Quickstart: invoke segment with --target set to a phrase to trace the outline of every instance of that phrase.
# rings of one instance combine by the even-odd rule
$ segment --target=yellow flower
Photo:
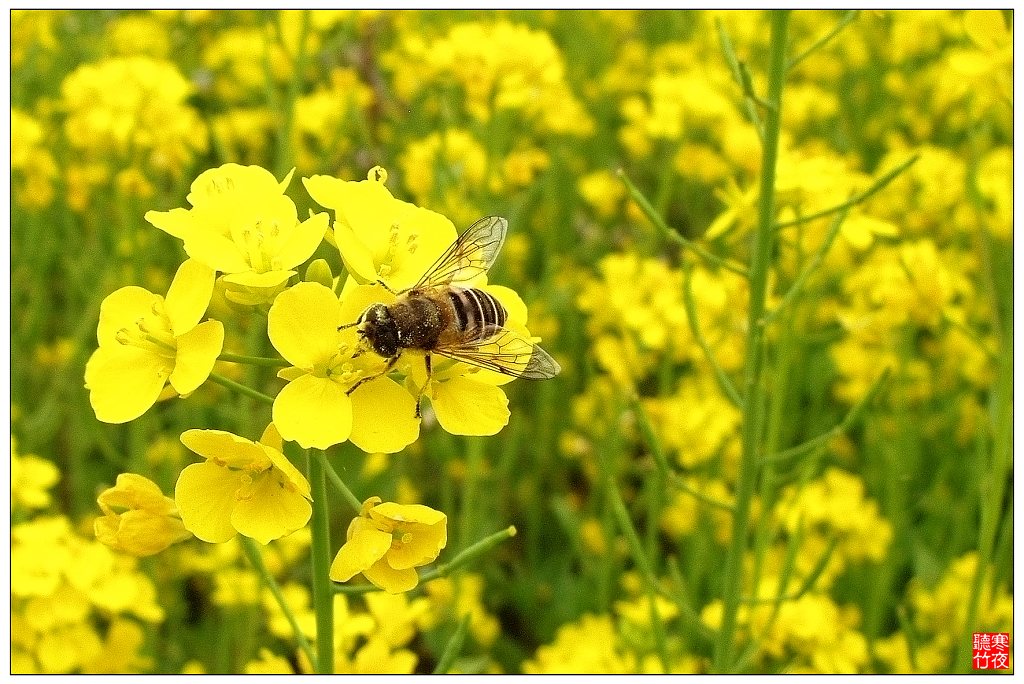
[[[97,539],[110,548],[137,556],[147,556],[155,554],[175,543],[191,536],[178,517],[174,501],[163,494],[157,485],[143,476],[131,473],[123,473],[118,476],[116,486],[101,493],[98,498],[99,505],[104,514],[94,520],[94,529]]]
[[[330,569],[331,580],[344,583],[360,572],[376,586],[390,593],[407,592],[418,584],[418,575],[415,568],[434,561],[447,542],[447,518],[445,514],[420,504],[404,505],[393,503],[382,503],[380,497],[372,497],[364,502],[360,515],[353,519],[348,529],[346,542],[339,551]]]
[[[305,448],[325,448],[349,440],[365,451],[395,453],[414,441],[419,435],[419,420],[416,416],[414,397],[393,379],[383,376],[362,383],[351,395],[347,394],[358,381],[383,369],[385,361],[373,354],[356,355],[358,343],[355,327],[338,331],[338,325],[354,322],[368,305],[350,298],[344,307],[331,290],[317,283],[302,282],[280,294],[268,313],[268,334],[273,345],[292,366],[278,373],[290,383],[275,397],[273,419],[284,438],[298,443]]]
[[[27,208],[38,208],[48,206],[54,195],[53,183],[58,173],[57,163],[45,143],[45,132],[43,126],[27,113],[13,107],[10,111],[11,115],[11,169],[14,176],[15,184],[12,196],[18,204]]]
[[[211,543],[227,542],[239,532],[264,544],[291,533],[305,525],[311,516],[310,488],[306,479],[282,453],[282,440],[272,423],[257,443],[230,433],[217,430],[189,430],[181,435],[181,441],[191,450],[207,458],[206,462],[187,466],[180,475],[175,490],[175,498],[185,527],[198,538]]]
[[[523,672],[527,674],[555,674],[578,673],[601,674],[622,674],[635,673],[637,668],[636,656],[624,649],[610,615],[597,615],[587,614],[574,623],[561,625],[553,642],[539,647],[533,657],[523,663]]]
[[[295,204],[284,193],[292,174],[279,184],[268,171],[256,166],[243,167],[236,164],[226,164],[218,168],[206,171],[194,181],[187,199],[192,205],[192,210],[179,208],[164,212],[149,211],[144,218],[153,225],[184,241],[185,252],[191,257],[222,274],[221,281],[226,289],[225,296],[231,301],[246,305],[268,302],[283,289],[288,279],[297,272],[292,269],[310,258],[322,240],[328,224],[327,213],[319,213],[299,223]]]
[[[295,670],[291,664],[286,658],[276,655],[266,648],[261,648],[257,659],[249,661],[244,668],[246,674],[270,675],[275,674],[294,674]]]
[[[196,390],[208,377],[223,346],[224,328],[220,321],[199,322],[208,306],[213,290],[213,271],[195,261],[187,259],[179,268],[165,298],[136,286],[123,287],[107,297],[102,303],[97,334],[99,346],[86,364],[85,385],[90,391],[90,402],[100,422],[123,423],[139,417],[155,403],[168,381],[175,394],[187,395]]]
[[[56,484],[60,476],[60,470],[50,461],[31,454],[21,455],[17,452],[15,437],[11,436],[11,509],[22,508],[31,510],[48,508],[52,500],[48,490]]]
[[[328,176],[318,175],[302,180],[312,198],[321,205],[335,211],[334,237],[348,272],[358,283],[374,283],[382,279],[393,291],[411,287],[456,239],[457,233],[451,221],[441,215],[394,198],[384,184],[388,175],[379,166],[369,172],[367,181],[344,181]]]
[[[405,350],[396,370],[407,373],[412,390],[429,398],[440,427],[453,434],[483,436],[494,435],[507,425],[510,414],[507,397],[500,386],[512,381],[513,377],[444,358],[436,355],[432,356],[432,374],[428,384],[421,351]],[[344,292],[343,309],[348,313],[344,320],[351,323],[369,306],[374,303],[389,304],[395,301],[395,295],[378,286],[361,285]],[[477,282],[475,286],[487,291],[499,300],[509,314],[505,327],[516,330],[526,338],[531,339],[525,327],[526,306],[515,292],[507,287],[488,285]],[[374,353],[365,355],[380,359]]]
[[[80,66],[61,83],[62,110],[67,112],[65,130],[71,146],[93,159],[113,154],[122,159],[142,159],[148,166],[171,172],[178,172],[199,152],[206,151],[207,130],[195,110],[184,103],[194,88],[172,62],[140,56],[112,58]]]

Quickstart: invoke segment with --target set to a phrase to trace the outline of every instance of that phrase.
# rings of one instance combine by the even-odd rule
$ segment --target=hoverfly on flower
[[[482,289],[458,286],[486,273],[493,264],[504,242],[508,226],[507,219],[495,216],[479,219],[453,243],[412,287],[395,292],[381,281],[377,283],[399,298],[390,304],[377,303],[368,307],[354,323],[339,326],[339,330],[355,326],[361,339],[378,355],[389,361],[379,374],[364,378],[348,390],[349,395],[362,383],[390,372],[405,350],[423,351],[428,383],[432,374],[431,355],[434,354],[517,378],[538,379],[552,378],[560,372],[559,364],[539,346],[506,325],[508,313],[496,297]]]

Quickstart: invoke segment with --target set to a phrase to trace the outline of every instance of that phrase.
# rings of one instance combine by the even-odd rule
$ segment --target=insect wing
[[[560,372],[560,366],[552,357],[539,346],[531,342],[522,335],[510,329],[492,326],[491,331],[479,339],[450,346],[435,349],[434,353],[475,366],[518,378],[533,379],[538,380],[552,378]]]
[[[477,221],[458,237],[454,243],[447,249],[416,284],[413,289],[446,285],[453,282],[463,282],[487,272],[494,262],[503,244],[508,226],[507,219],[495,216],[488,216]]]

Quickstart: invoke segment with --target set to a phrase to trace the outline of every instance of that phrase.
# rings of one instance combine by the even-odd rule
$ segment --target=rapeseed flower
[[[215,543],[227,542],[239,532],[264,544],[302,528],[309,520],[312,511],[309,483],[282,453],[283,444],[275,426],[270,424],[259,441],[255,442],[220,430],[188,430],[181,435],[181,440],[189,449],[207,458],[206,462],[188,466],[180,474],[175,491],[175,499],[185,528],[204,541]]]
[[[249,306],[269,302],[284,288],[288,279],[297,273],[292,269],[309,259],[321,242],[328,226],[327,213],[313,215],[299,223],[294,202],[283,193],[291,180],[291,173],[279,184],[268,171],[256,166],[244,167],[234,164],[226,164],[218,168],[206,171],[194,181],[187,199],[192,206],[190,210],[180,208],[165,212],[147,211],[146,220],[162,230],[183,240],[186,254],[220,274],[227,300]]]
[[[16,440],[12,435],[11,440],[11,509],[33,510],[49,508],[52,499],[49,491],[59,480],[61,471],[50,461],[31,454],[18,454]]]
[[[191,394],[207,379],[223,346],[224,325],[215,319],[200,323],[213,291],[213,271],[190,258],[180,266],[169,288],[166,298],[136,286],[123,287],[105,298],[101,305],[97,336],[100,345],[86,364],[85,383],[90,392],[90,402],[100,422],[123,423],[139,417],[164,395],[166,382],[170,384],[169,396]]]
[[[19,205],[31,209],[46,207],[52,202],[55,193],[54,185],[58,172],[57,164],[52,154],[45,146],[46,131],[40,121],[20,109],[11,107],[11,169],[14,182],[12,197]]]
[[[163,494],[157,485],[143,476],[132,473],[123,473],[118,476],[116,486],[106,490],[99,495],[98,502],[104,515],[95,519],[94,528],[98,540],[110,548],[137,556],[148,556],[158,553],[172,544],[190,537],[177,513],[174,501]]]
[[[381,497],[372,497],[364,502],[360,515],[353,519],[348,528],[347,539],[335,558],[330,571],[331,580],[344,583],[360,572],[374,585],[392,594],[408,591],[418,585],[418,576],[415,568],[434,561],[447,542],[447,518],[445,514],[420,504],[404,505],[393,503],[382,503]]]
[[[334,237],[349,275],[359,283],[375,283],[382,279],[393,291],[411,287],[457,237],[457,232],[449,219],[432,211],[395,199],[384,185],[388,174],[379,167],[374,167],[365,181],[343,181],[329,176],[317,175],[302,180],[311,197],[321,205],[335,211]]]
[[[64,129],[71,147],[89,159],[101,159],[111,154],[126,161],[141,159],[145,167],[178,174],[196,154],[206,150],[207,130],[197,113],[185,103],[193,88],[172,62],[141,56],[111,58],[81,66],[68,76],[61,85],[61,107],[68,113]]]
[[[528,674],[625,674],[636,673],[638,665],[636,655],[624,648],[610,615],[600,615],[586,614],[576,622],[560,626],[553,642],[539,647],[532,658],[523,663],[523,673]]]
[[[349,440],[367,452],[397,452],[416,439],[419,429],[414,397],[395,381],[383,375],[362,383],[349,395],[355,384],[382,371],[387,361],[371,353],[358,354],[358,335],[354,328],[338,330],[339,325],[354,322],[370,303],[349,297],[343,305],[331,290],[317,283],[303,282],[278,295],[268,315],[268,332],[271,342],[292,367],[280,371],[279,376],[290,382],[275,398],[272,416],[283,437],[304,447],[322,449]]]

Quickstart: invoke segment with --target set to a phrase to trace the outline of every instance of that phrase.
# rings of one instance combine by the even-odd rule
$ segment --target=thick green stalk
[[[311,451],[307,451],[307,464],[312,497],[311,544],[313,605],[316,614],[317,634],[317,657],[315,665],[318,674],[332,674],[334,670],[333,607],[333,587],[329,575],[331,560],[330,524],[326,480],[326,467],[323,458],[315,458]]]
[[[768,75],[767,111],[762,159],[758,222],[755,234],[750,270],[750,303],[744,367],[744,408],[742,435],[742,454],[737,485],[731,542],[727,554],[722,595],[724,611],[713,660],[713,671],[727,672],[734,662],[735,636],[741,593],[743,556],[745,552],[752,497],[759,469],[759,446],[763,426],[764,394],[762,367],[765,350],[764,330],[761,322],[765,309],[774,233],[774,192],[784,77],[786,69],[785,57],[789,12],[784,10],[773,12],[771,16],[770,61]]]

